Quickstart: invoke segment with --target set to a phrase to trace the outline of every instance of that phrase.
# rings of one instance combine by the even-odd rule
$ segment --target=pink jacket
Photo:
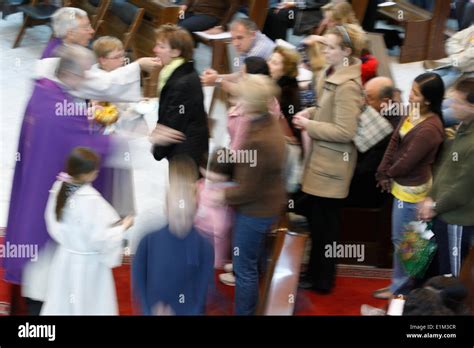
[[[241,105],[237,104],[229,109],[228,114],[228,122],[227,126],[230,137],[230,146],[231,150],[235,150],[240,149],[244,141],[248,126],[249,122],[248,118],[244,116]],[[276,97],[269,107],[269,112],[277,118],[283,117],[281,112],[279,103]]]
[[[223,183],[206,183],[206,179],[200,179],[197,184],[197,194],[198,206],[194,222],[195,227],[213,242],[215,253],[215,267],[219,268],[223,267],[224,263],[230,261],[231,237],[231,233],[234,221],[234,210],[229,206],[213,206],[210,200],[210,193],[214,190],[220,190],[228,187],[234,183],[225,182]]]

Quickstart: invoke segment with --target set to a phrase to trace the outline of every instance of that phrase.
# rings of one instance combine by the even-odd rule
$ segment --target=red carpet
[[[326,295],[319,295],[313,292],[305,290],[298,290],[295,307],[295,315],[350,315],[355,316],[360,315],[360,306],[364,303],[383,308],[387,301],[374,299],[370,294],[375,290],[389,285],[390,280],[347,277],[339,276],[336,280],[336,286],[332,294]],[[234,287],[227,286],[218,282],[216,273],[215,287],[210,291],[208,303],[207,314],[215,316],[233,314],[233,305]],[[113,270],[114,271],[120,315],[134,315],[131,298],[130,277],[130,265],[126,264]],[[26,315],[26,307],[20,296],[20,288],[0,280],[0,303],[7,311],[0,314],[7,315],[11,303],[11,315]]]
[[[374,290],[390,285],[390,280],[386,279],[375,279],[344,277],[337,277],[335,290],[329,295],[319,295],[311,291],[302,290],[298,291],[296,300],[295,315],[360,315],[360,307],[363,303],[379,307],[383,307],[387,301],[374,299],[371,295]],[[233,311],[233,305],[234,287],[230,287],[220,283],[217,279],[216,273],[216,287],[210,291],[207,313],[209,315],[232,315]],[[114,276],[115,276],[120,315],[129,315],[133,314],[133,310],[130,297],[130,286],[129,282],[130,270],[130,265],[124,265],[114,270]]]

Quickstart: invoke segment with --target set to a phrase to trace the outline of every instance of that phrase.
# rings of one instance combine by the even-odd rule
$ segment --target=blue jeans
[[[444,85],[446,89],[455,83],[463,74],[462,72],[454,67],[447,67],[449,68],[445,68],[432,71],[439,75],[443,81]]]
[[[192,14],[187,12],[185,15],[185,19],[179,21],[178,25],[186,29],[191,33],[197,31],[204,31],[209,29],[215,26],[219,23],[219,19],[215,17],[209,15],[201,14]]]
[[[407,224],[413,221],[417,221],[417,204],[401,201],[394,197],[392,211],[392,241],[394,249],[393,258],[393,269],[392,282],[390,286],[390,291],[395,294],[404,284],[408,282],[410,278],[406,273],[400,261],[396,251],[402,240],[403,233]]]
[[[247,216],[237,213],[235,222],[232,254],[233,258],[233,269],[236,278],[235,299],[235,315],[254,315],[258,301],[259,289],[259,262],[264,255],[265,247],[265,237],[273,222],[275,221],[275,217],[261,218]]]

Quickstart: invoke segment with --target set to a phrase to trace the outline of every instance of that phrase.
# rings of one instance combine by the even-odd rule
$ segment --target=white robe
[[[140,65],[135,62],[109,72],[99,69],[91,69],[85,72],[85,79],[76,91],[70,91],[72,95],[84,99],[93,99],[102,101],[117,102],[133,102],[138,101],[142,98],[140,86]],[[39,60],[36,67],[35,78],[47,78],[52,80],[56,80],[55,73],[59,64],[60,58],[53,57]]]
[[[50,268],[47,292],[41,315],[118,315],[118,308],[112,268],[120,265],[122,260],[122,243],[125,233],[123,226],[111,226],[120,219],[118,215],[107,201],[90,185],[85,185],[77,190],[73,195],[69,197],[63,210],[63,217],[62,221],[57,221],[55,210],[58,193],[62,183],[58,181],[52,187],[45,214],[46,224],[51,237],[58,243]]]

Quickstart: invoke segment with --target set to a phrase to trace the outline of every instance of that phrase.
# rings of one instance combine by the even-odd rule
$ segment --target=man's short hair
[[[249,31],[254,32],[259,31],[259,29],[255,22],[248,18],[238,18],[234,20],[233,20],[230,26],[230,28],[232,28],[236,25],[239,24],[243,26]]]
[[[385,86],[380,90],[379,94],[379,98],[382,99],[387,98],[392,100],[395,92],[395,87],[391,86]]]

